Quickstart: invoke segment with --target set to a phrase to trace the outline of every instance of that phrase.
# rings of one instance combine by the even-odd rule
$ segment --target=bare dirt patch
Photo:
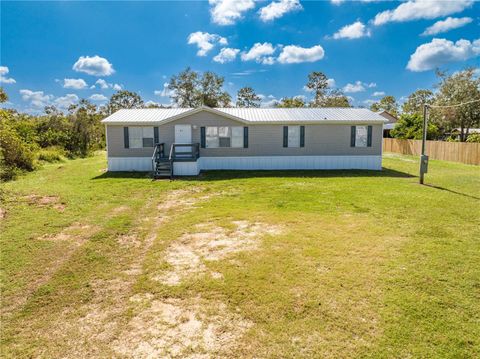
[[[217,357],[235,347],[239,339],[252,324],[237,314],[230,312],[223,302],[207,301],[197,297],[192,300],[169,299],[163,300],[151,300],[151,296],[141,296],[137,295],[131,298],[132,302],[143,304],[143,308],[128,324],[126,328],[113,343],[114,351],[121,356],[139,358],[167,357],[172,358],[206,358]]]
[[[67,241],[74,244],[78,246],[84,243],[86,239],[98,231],[98,227],[93,226],[86,224],[82,224],[77,222],[65,228],[60,232],[54,235],[47,235],[40,237],[41,240],[58,241]]]
[[[249,251],[257,249],[261,237],[265,235],[275,235],[281,232],[280,227],[259,223],[253,223],[246,221],[235,221],[231,223],[235,229],[228,229],[209,223],[196,225],[195,232],[185,234],[167,248],[165,256],[165,259],[171,267],[169,270],[154,277],[154,279],[168,285],[178,285],[186,278],[200,274],[204,274],[208,272],[205,261],[216,261],[224,259],[233,254],[243,251]],[[210,273],[215,278],[221,278],[221,273]]]
[[[64,211],[66,207],[65,203],[61,202],[60,198],[57,196],[43,196],[32,194],[33,195],[24,196],[24,198],[30,206],[31,205],[32,205],[40,207],[51,207],[61,212],[63,212]]]
[[[125,205],[123,205],[118,207],[117,207],[112,210],[111,213],[115,215],[116,214],[124,213],[125,212],[129,210],[131,208]]]
[[[0,207],[0,220],[4,219],[6,216],[6,212],[7,214],[6,210]]]

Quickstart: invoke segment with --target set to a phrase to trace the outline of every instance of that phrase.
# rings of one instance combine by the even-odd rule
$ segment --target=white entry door
[[[186,144],[191,144],[192,142],[192,129],[191,125],[175,125],[175,143]],[[190,152],[192,148],[189,146],[178,146],[180,147],[176,147],[176,151],[179,152]]]

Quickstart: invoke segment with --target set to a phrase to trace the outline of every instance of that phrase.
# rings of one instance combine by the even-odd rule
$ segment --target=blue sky
[[[118,87],[138,92],[144,100],[169,104],[164,84],[170,77],[188,66],[197,71],[211,70],[225,77],[225,88],[234,96],[242,86],[251,86],[264,97],[265,107],[270,100],[288,96],[311,96],[303,89],[310,71],[322,71],[331,79],[334,86],[344,90],[356,106],[365,106],[385,93],[400,99],[418,88],[431,88],[436,82],[434,70],[437,66],[452,72],[468,66],[479,66],[480,52],[480,3],[469,0],[385,2],[377,1],[312,1],[282,0],[266,1],[240,0],[230,1],[213,0],[200,2],[1,2],[1,34],[0,79],[11,100],[6,106],[33,113],[42,109],[45,104],[54,104],[62,108],[82,97],[101,105]]]

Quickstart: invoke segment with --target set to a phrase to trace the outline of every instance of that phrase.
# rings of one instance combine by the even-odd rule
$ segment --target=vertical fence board
[[[480,165],[480,143],[449,142],[439,141],[427,141],[426,147],[426,151],[430,158],[434,159],[457,162],[475,165]],[[383,148],[384,152],[391,152],[412,155],[421,155],[421,140],[404,140],[400,139],[384,138],[383,141]]]

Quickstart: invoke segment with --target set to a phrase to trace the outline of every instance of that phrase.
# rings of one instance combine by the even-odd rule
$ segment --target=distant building
[[[384,110],[380,111],[376,113],[378,114],[386,119],[387,119],[388,122],[383,125],[383,137],[386,138],[391,138],[390,132],[394,127],[398,119],[397,117]]]

